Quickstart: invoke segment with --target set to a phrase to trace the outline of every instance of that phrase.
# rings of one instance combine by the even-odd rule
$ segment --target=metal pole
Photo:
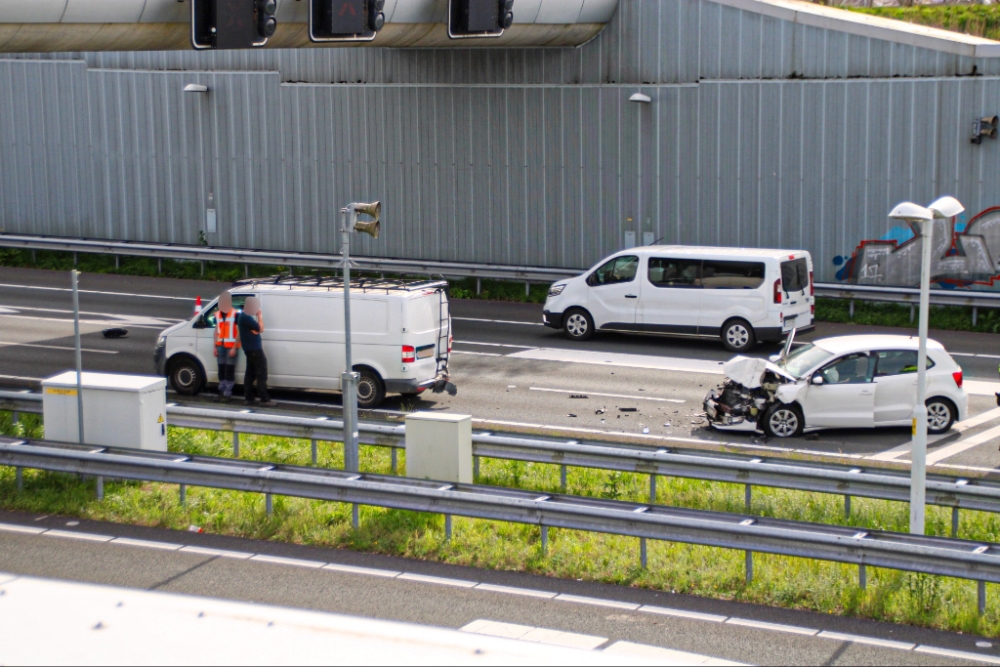
[[[311,439],[311,446],[312,464],[315,465],[317,464],[318,451],[317,450],[317,443],[316,439]]]
[[[867,587],[867,578],[866,565],[862,562],[859,566],[859,587],[864,591]]]
[[[238,431],[234,430],[232,438],[233,452],[234,459],[239,457],[240,440]]]
[[[959,526],[959,507],[952,507],[952,522],[951,537],[957,537]]]
[[[474,455],[473,460],[473,480],[476,481],[478,480],[480,473],[480,457]]]
[[[647,545],[646,538],[642,537],[640,540],[640,562],[642,570],[647,568]]]
[[[851,514],[851,495],[844,495],[844,508],[845,518],[849,518]]]
[[[186,485],[182,483],[179,487],[179,502],[182,507],[186,504]]]
[[[352,526],[356,531],[359,527],[359,506],[356,504],[352,504]]]
[[[925,534],[926,452],[927,440],[926,375],[930,274],[931,270],[933,221],[922,221],[922,240],[923,246],[920,289],[918,370],[916,403],[912,414],[913,422],[912,431],[913,435],[911,459],[910,520],[910,532],[914,534]]]
[[[445,529],[446,541],[451,541],[452,535],[452,516],[449,514],[445,514]]]
[[[273,514],[273,507],[272,494],[266,492],[265,496],[265,500],[266,514],[270,516]]]
[[[565,493],[567,489],[567,469],[566,465],[560,465],[560,476],[561,492]]]
[[[96,494],[97,500],[104,500],[104,483],[103,476],[96,476]]]
[[[656,504],[657,486],[657,477],[655,474],[651,474],[649,482],[649,489],[650,499],[649,501],[651,505]]]
[[[23,491],[23,472],[21,467],[16,467],[16,484],[18,492]]]
[[[80,316],[78,282],[79,271],[71,270],[74,318],[75,355],[76,375],[76,385],[78,417],[78,442],[81,444],[85,443],[84,420],[82,390],[82,353],[80,329]]]
[[[986,604],[987,602],[985,581],[977,581],[978,612],[981,617],[986,612]]]
[[[342,236],[343,286],[344,312],[345,369],[342,375],[342,381],[344,436],[344,467],[346,471],[357,472],[359,468],[357,401],[357,383],[360,376],[353,371],[352,354],[350,306],[350,259],[349,248],[350,234],[356,222],[356,213],[351,205],[341,209]]]
[[[393,475],[398,474],[398,449],[395,447],[391,447],[391,471]]]
[[[543,555],[547,555],[548,545],[548,527],[542,524],[541,529],[541,547]]]
[[[748,514],[751,510],[752,504],[752,486],[749,484],[745,484],[745,509]]]
[[[745,577],[746,585],[750,585],[752,583],[753,575],[753,552],[749,550],[745,552]]]

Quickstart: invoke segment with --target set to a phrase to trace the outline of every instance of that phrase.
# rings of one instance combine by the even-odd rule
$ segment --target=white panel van
[[[703,337],[720,337],[726,348],[740,353],[753,347],[757,341],[779,341],[794,327],[801,333],[812,330],[815,307],[812,259],[807,251],[678,246],[645,246],[622,251],[607,258],[582,275],[552,284],[543,311],[543,324],[564,331],[570,339],[584,341],[600,330]]]
[[[353,369],[360,373],[358,406],[376,408],[388,393],[415,395],[427,389],[453,391],[448,371],[451,343],[451,322],[446,281],[403,281],[353,279],[351,293],[352,349]],[[263,345],[268,361],[268,388],[322,389],[339,390],[345,363],[344,344],[343,283],[340,278],[286,277],[239,281],[230,289],[235,307],[240,309],[248,296],[259,296],[264,317]],[[208,383],[218,382],[217,362],[213,354],[214,330],[218,305],[216,300],[208,304],[200,315],[162,331],[153,354],[157,373],[168,378],[172,387],[181,394],[195,395]],[[241,381],[245,367],[245,356],[239,353],[235,379]]]

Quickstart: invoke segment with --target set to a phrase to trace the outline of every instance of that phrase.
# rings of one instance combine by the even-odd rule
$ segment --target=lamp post
[[[344,316],[345,348],[345,369],[342,374],[341,385],[343,398],[344,470],[356,473],[359,469],[357,388],[360,374],[353,371],[351,343],[350,294],[350,233],[355,232],[365,232],[378,239],[380,227],[379,220],[381,205],[378,201],[371,203],[352,203],[341,209]],[[374,218],[373,222],[357,222],[358,213],[368,214]]]
[[[926,384],[927,346],[929,309],[929,291],[932,266],[933,238],[933,220],[953,217],[964,211],[964,207],[953,197],[944,196],[925,208],[911,202],[900,203],[890,213],[888,217],[919,225],[922,243],[919,320],[918,329],[919,341],[917,367],[917,385],[916,400],[912,414],[911,477],[910,510],[910,533],[915,534],[925,534],[926,461],[927,435]]]

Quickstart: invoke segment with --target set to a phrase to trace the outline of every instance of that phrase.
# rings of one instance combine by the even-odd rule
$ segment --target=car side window
[[[647,277],[650,283],[657,287],[665,287],[698,288],[702,287],[702,261],[689,259],[649,258]]]
[[[591,274],[586,281],[589,286],[597,286],[628,282],[634,279],[638,268],[639,260],[638,256],[621,256],[608,261]]]
[[[702,267],[702,281],[705,289],[756,289],[763,285],[765,276],[765,264],[760,262],[723,261],[705,260]]]
[[[871,371],[873,370],[871,360],[867,353],[855,353],[840,358],[829,364],[818,372],[823,379],[825,384],[854,384],[871,382],[872,376]]]
[[[915,373],[918,369],[918,352],[911,350],[884,350],[875,353],[877,360],[875,377],[882,377]],[[928,357],[927,364],[928,370],[934,366],[933,360]]]

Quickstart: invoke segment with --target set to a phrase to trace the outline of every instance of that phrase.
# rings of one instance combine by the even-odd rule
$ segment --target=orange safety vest
[[[224,315],[220,312],[219,317],[217,317],[217,330],[218,338],[225,348],[232,348],[236,346],[237,338],[236,320],[238,316],[238,311],[234,308]]]

